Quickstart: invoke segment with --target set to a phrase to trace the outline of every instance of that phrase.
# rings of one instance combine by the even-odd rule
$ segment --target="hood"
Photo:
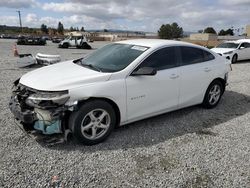
[[[32,71],[22,76],[20,80],[20,83],[26,86],[37,90],[48,91],[55,91],[66,90],[77,87],[81,86],[84,84],[89,84],[97,82],[107,81],[110,77],[112,73],[103,73],[83,67],[74,63],[71,61],[63,62],[48,66]]]
[[[215,53],[219,53],[222,54],[227,52],[237,50],[234,48],[212,48],[211,50],[215,52]]]

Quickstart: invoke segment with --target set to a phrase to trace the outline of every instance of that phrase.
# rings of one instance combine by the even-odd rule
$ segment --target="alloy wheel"
[[[208,100],[210,104],[210,105],[214,105],[215,104],[219,101],[221,94],[221,87],[218,85],[216,84],[210,89],[209,93]]]
[[[111,119],[109,114],[106,110],[102,109],[96,109],[91,111],[87,114],[86,114],[82,121],[81,125],[81,129],[82,135],[86,138],[91,140],[95,140],[101,137],[107,132],[109,128],[111,123]]]

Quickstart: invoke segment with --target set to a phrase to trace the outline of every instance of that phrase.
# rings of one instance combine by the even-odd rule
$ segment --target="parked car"
[[[17,44],[20,45],[46,45],[46,41],[43,37],[39,37],[25,36],[20,36],[17,41]]]
[[[115,126],[123,125],[160,114],[194,105],[201,104],[206,108],[214,108],[219,102],[227,84],[228,74],[231,69],[230,61],[203,47],[184,42],[165,40],[142,39],[138,40],[131,40],[118,42],[110,44],[92,53],[85,58],[60,63],[32,71],[26,74],[14,83],[14,88],[10,103],[10,108],[15,117],[20,120],[26,130],[29,128],[39,130],[44,134],[62,133],[66,130],[71,131],[76,138],[81,142],[88,145],[97,144],[107,138]]]
[[[213,51],[217,53],[222,56],[226,57],[226,58],[231,60],[232,63],[235,63],[240,60],[245,60],[250,59],[250,40],[248,39],[240,39],[242,40],[223,42],[225,43],[220,44],[216,47],[211,49]]]
[[[54,37],[51,39],[52,43],[60,43],[63,39],[59,37]]]
[[[87,41],[86,37],[80,34],[76,35],[70,35],[59,43],[58,47],[61,48],[65,48],[74,47],[84,49],[91,49],[91,47],[87,42]]]

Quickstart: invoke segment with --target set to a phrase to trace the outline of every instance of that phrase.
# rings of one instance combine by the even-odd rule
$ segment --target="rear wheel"
[[[100,143],[108,137],[114,128],[116,123],[116,119],[115,112],[111,105],[105,101],[99,100],[93,100],[95,101],[90,101],[82,105],[80,109],[72,114],[70,118],[69,124],[75,138],[80,142],[81,142],[86,145],[91,145]]]
[[[223,93],[223,85],[220,80],[216,80],[212,82],[209,86],[207,90],[203,101],[203,105],[204,107],[210,109],[208,108],[212,108],[216,107],[220,100]]]
[[[236,54],[234,54],[232,58],[232,64],[236,63],[238,58],[238,55]]]

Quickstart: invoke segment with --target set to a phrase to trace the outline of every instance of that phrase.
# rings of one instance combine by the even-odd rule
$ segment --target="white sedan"
[[[228,60],[209,50],[200,46],[182,42],[166,40],[141,40],[130,40],[113,43],[106,46],[81,59],[60,63],[35,70],[24,75],[18,80],[14,82],[15,88],[12,95],[10,103],[10,108],[16,119],[20,120],[26,130],[34,129],[44,134],[50,134],[70,132],[81,142],[88,145],[96,144],[107,138],[115,126],[123,125],[160,114],[194,105],[201,104],[206,108],[213,108],[218,104],[227,84],[228,73],[230,72],[231,66]]]
[[[222,56],[226,57],[226,58],[231,60],[232,63],[235,63],[240,60],[245,60],[250,59],[250,39],[240,39],[242,40],[224,42],[216,47],[211,49],[213,51],[217,53]]]

